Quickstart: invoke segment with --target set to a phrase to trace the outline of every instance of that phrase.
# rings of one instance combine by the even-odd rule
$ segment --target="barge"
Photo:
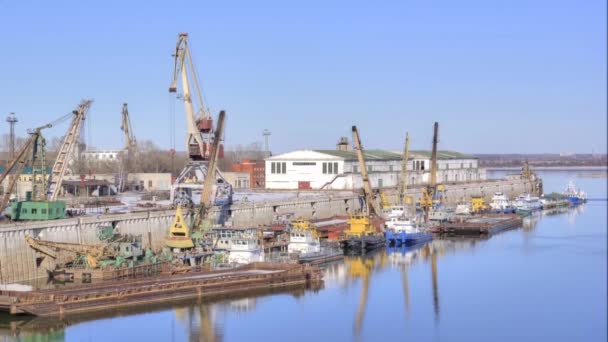
[[[14,291],[0,291],[0,311],[5,311],[11,314],[27,314],[37,316],[60,316],[90,312],[100,312],[154,304],[171,303],[177,300],[197,299],[241,293],[256,290],[276,288],[319,286],[322,282],[322,273],[318,267],[309,265],[264,263],[258,262],[232,269],[208,272],[195,272],[177,275],[164,275],[137,280],[108,282],[75,286],[65,288],[38,290],[22,292]]]
[[[446,223],[431,229],[431,232],[438,234],[457,235],[485,235],[494,234],[505,230],[517,228],[522,226],[523,220],[521,216],[514,214],[496,214],[494,215],[489,215],[475,216],[457,221]]]

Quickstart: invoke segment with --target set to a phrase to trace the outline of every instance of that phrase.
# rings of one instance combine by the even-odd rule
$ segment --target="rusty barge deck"
[[[143,279],[90,284],[66,288],[30,291],[26,292],[0,291],[0,311],[6,311],[12,314],[27,314],[37,316],[61,316],[79,313],[106,311],[144,305],[158,304],[187,299],[196,299],[240,293],[254,290],[293,287],[302,287],[321,283],[322,275],[318,268],[309,265],[260,263],[253,263],[238,268],[208,272],[199,272],[177,275],[164,275]]]
[[[491,235],[506,230],[521,227],[523,222],[521,216],[513,214],[497,214],[493,215],[485,215],[468,217],[455,222],[446,223],[431,229],[431,233],[453,235]]]

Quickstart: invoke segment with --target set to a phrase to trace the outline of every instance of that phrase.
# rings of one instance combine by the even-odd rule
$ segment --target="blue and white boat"
[[[586,193],[581,190],[576,188],[574,181],[570,181],[567,186],[563,194],[568,201],[573,204],[576,205],[587,202],[587,197]]]
[[[397,246],[418,244],[419,243],[432,240],[432,235],[422,230],[414,218],[409,216],[401,215],[402,216],[391,215],[385,223],[386,227],[385,237],[387,245],[392,246]]]

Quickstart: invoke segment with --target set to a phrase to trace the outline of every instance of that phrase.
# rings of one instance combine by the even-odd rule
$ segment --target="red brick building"
[[[238,163],[232,165],[231,171],[236,172],[244,172],[249,173],[250,177],[250,184],[251,188],[265,188],[265,160],[257,160],[243,159]]]

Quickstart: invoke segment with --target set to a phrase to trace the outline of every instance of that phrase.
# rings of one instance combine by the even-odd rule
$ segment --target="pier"
[[[120,214],[109,214],[48,221],[28,222],[13,222],[0,225],[0,284],[8,284],[47,277],[47,271],[55,269],[55,261],[39,255],[25,243],[25,236],[29,235],[51,241],[86,244],[94,244],[99,242],[98,231],[104,227],[113,226],[116,232],[142,236],[142,242],[154,250],[160,250],[164,245],[163,241],[174,218],[175,210],[152,211]],[[276,201],[237,203],[228,208],[227,218],[233,226],[246,227],[270,225],[276,214],[292,213],[297,216],[313,220],[348,215],[361,208],[356,194],[339,195],[327,190],[325,195]],[[483,194],[488,200],[497,190],[512,196],[533,190],[534,183],[526,179],[504,179],[462,183],[445,184],[445,201],[450,205],[473,195]],[[418,199],[421,194],[421,187],[408,188],[408,195]],[[386,191],[389,198],[397,196],[396,191],[390,189]],[[215,207],[210,214],[219,219],[220,213]]]

